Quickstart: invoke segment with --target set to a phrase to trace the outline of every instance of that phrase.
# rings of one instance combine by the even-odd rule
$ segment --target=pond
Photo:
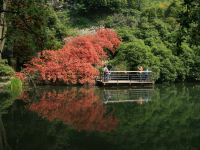
[[[37,91],[30,90],[26,91],[14,101],[7,98],[5,94],[0,96],[1,101],[0,114],[0,150],[5,150],[9,149],[16,150],[135,150],[170,150],[174,149],[179,150],[196,150],[200,149],[200,85],[196,84],[177,84],[175,85],[156,85],[153,87],[142,87],[138,88],[122,87],[111,87],[103,88],[95,87],[91,88],[75,87],[38,87]]]

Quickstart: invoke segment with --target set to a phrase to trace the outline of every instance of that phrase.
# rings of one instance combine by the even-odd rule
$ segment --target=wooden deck
[[[107,85],[151,85],[155,83],[152,81],[140,81],[126,80],[109,80],[111,81],[107,80],[109,81],[97,80],[97,85],[102,85],[106,86]]]
[[[142,85],[153,85],[154,83],[151,76],[152,72],[150,71],[141,71],[143,72],[135,71],[110,71],[111,74],[110,75],[106,77],[102,75],[96,81],[97,85],[107,86],[110,85],[131,85],[135,86]]]

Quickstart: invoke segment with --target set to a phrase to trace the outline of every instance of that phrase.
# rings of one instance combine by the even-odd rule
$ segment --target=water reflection
[[[58,90],[50,88],[41,89],[36,93],[30,91],[24,96],[25,102],[21,101],[16,101],[14,105],[9,109],[8,114],[4,114],[3,120],[7,135],[8,142],[13,150],[42,150],[46,149],[51,150],[62,150],[66,149],[79,150],[130,150],[134,149],[141,150],[147,149],[156,150],[198,150],[200,146],[199,140],[200,138],[200,85],[188,84],[190,85],[177,85],[157,86],[154,90],[149,92],[145,91],[137,93],[128,89],[118,89],[118,93],[111,89],[101,89],[97,88],[91,89],[73,88],[65,89],[59,88]],[[143,100],[147,97],[147,101],[141,105],[136,103],[111,103],[103,104],[107,100],[116,100],[139,99],[141,96]],[[107,127],[112,125],[112,129]]]
[[[126,104],[114,105],[116,111],[115,114],[119,118],[121,126],[116,130],[118,145],[120,145],[121,149],[152,149],[169,149],[192,150],[196,150],[200,148],[199,142],[200,136],[200,102],[198,96],[200,92],[200,85],[187,85],[189,86],[180,85],[174,86],[176,85],[164,86],[163,85],[157,87],[152,97],[152,101],[141,107],[134,107],[134,110],[131,105]],[[117,140],[114,138],[111,143]]]
[[[6,91],[4,92],[0,92],[0,99],[1,97],[0,102],[0,150],[10,150],[10,147],[7,141],[6,131],[4,127],[4,124],[2,120],[2,115],[6,113],[7,113],[7,109],[14,103],[15,97],[10,93]]]
[[[7,141],[6,132],[5,127],[4,129],[4,125],[2,119],[2,115],[0,111],[0,150],[10,150],[10,147]]]
[[[115,88],[104,89],[103,92],[103,99],[105,104],[112,103],[119,103],[134,102],[141,105],[146,103],[150,101],[154,91],[153,87],[149,88],[127,88],[129,89],[119,88],[115,89]]]
[[[107,113],[109,112],[106,111],[106,107],[104,107],[103,103],[99,96],[95,94],[95,89],[93,88],[77,88],[73,87],[75,88],[70,88],[62,90],[52,90],[44,91],[40,92],[38,96],[39,100],[38,102],[31,103],[27,108],[32,111],[37,112],[41,117],[46,118],[50,121],[56,120],[60,120],[64,123],[70,125],[76,129],[78,130],[97,131],[102,131],[107,132],[111,131],[116,128],[118,122],[116,117],[114,116],[112,112]],[[28,100],[32,99],[31,97],[26,94],[27,95],[22,98]]]
[[[28,93],[24,93],[22,97],[23,101],[31,102],[27,107],[30,111],[36,112],[42,117],[47,119],[50,121],[59,120],[66,124],[71,126],[78,130],[95,131],[99,131],[108,132],[113,130],[117,127],[118,119],[113,115],[113,111],[108,111],[104,104],[113,103],[119,103],[134,102],[141,105],[151,100],[152,93],[153,89],[115,89],[109,88],[111,89],[85,88],[80,88],[75,87],[71,88],[67,88],[60,90],[53,89],[45,90],[39,90],[36,94]],[[36,102],[32,102],[34,98]],[[100,92],[100,94],[97,93]]]

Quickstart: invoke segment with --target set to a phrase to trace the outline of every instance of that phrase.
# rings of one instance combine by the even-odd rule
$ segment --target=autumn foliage
[[[37,113],[42,117],[48,119],[49,121],[58,120],[59,120],[68,125],[69,125],[78,130],[95,131],[107,132],[111,131],[115,129],[118,123],[118,122],[115,116],[114,116],[111,111],[110,113],[106,112],[106,108],[101,99],[96,95],[95,94],[94,89],[90,89],[82,88],[80,89],[76,88],[73,88],[62,91],[54,91],[56,90],[48,91],[44,91],[38,96],[36,97],[39,97],[39,101],[35,103],[30,103],[27,108],[32,111],[36,112]],[[25,100],[29,100],[31,97],[26,94],[23,98]]]
[[[56,83],[61,82],[67,84],[84,84],[86,83],[93,84],[95,78],[99,73],[96,67],[103,65],[102,60],[108,57],[105,49],[110,51],[111,53],[115,53],[116,48],[120,45],[120,40],[115,32],[110,29],[99,29],[95,34],[78,36],[79,37],[67,38],[66,37],[65,44],[62,49],[58,50],[45,50],[39,53],[38,52],[38,57],[33,58],[29,63],[25,65],[26,67],[23,72],[27,75],[34,77],[38,81],[43,81],[52,83]]]

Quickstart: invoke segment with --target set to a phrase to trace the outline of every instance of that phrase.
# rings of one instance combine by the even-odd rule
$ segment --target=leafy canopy
[[[95,34],[78,36],[79,37],[66,38],[65,40],[66,42],[62,49],[57,51],[53,50],[45,50],[39,53],[38,52],[39,57],[34,57],[29,63],[25,65],[26,67],[23,72],[29,76],[31,75],[36,81],[55,82],[59,82],[67,84],[93,84],[95,78],[99,72],[95,66],[99,66],[103,65],[102,60],[107,58],[107,53],[103,50],[106,49],[110,51],[110,52],[115,53],[115,49],[120,45],[120,40],[117,35],[113,30],[109,29],[99,29]]]

